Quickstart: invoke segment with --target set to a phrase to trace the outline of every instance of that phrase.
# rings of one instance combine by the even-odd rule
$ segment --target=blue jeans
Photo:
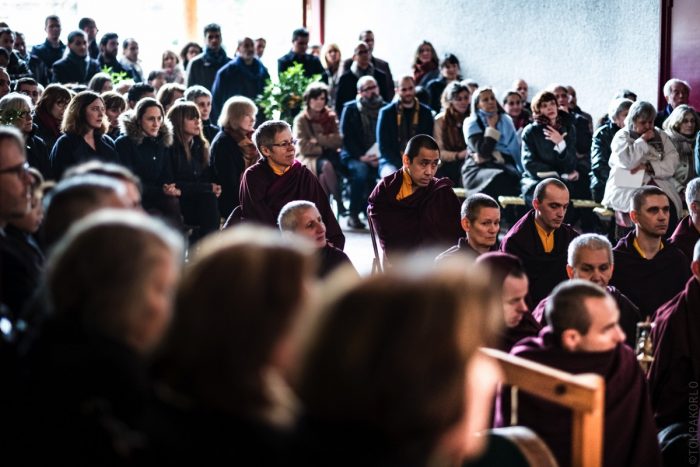
[[[345,162],[349,172],[350,204],[349,210],[351,215],[356,216],[361,212],[366,211],[367,199],[371,190],[375,184],[377,176],[377,169],[357,159],[347,159]]]

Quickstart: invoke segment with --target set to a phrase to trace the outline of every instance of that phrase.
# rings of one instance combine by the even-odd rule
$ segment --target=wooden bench
[[[601,209],[605,209],[602,205],[592,200],[582,199],[571,199],[571,206],[575,208],[580,208]],[[508,205],[521,206],[525,206],[525,201],[523,197],[517,196],[499,196],[498,201],[504,209]]]
[[[593,374],[574,375],[493,349],[482,348],[481,352],[487,356],[496,360],[502,368],[504,375],[503,383],[556,404],[570,408],[573,412],[572,427],[572,467],[597,467],[602,466],[604,418],[604,400],[605,382],[601,376]],[[513,408],[517,406],[515,398]]]

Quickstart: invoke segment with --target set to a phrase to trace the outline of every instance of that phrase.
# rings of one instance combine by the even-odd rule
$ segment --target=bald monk
[[[471,194],[462,204],[461,211],[461,226],[465,233],[464,237],[459,238],[458,243],[439,255],[436,260],[440,260],[461,253],[467,253],[476,256],[492,251],[498,251],[497,241],[500,230],[500,222],[501,214],[499,204],[490,196],[480,193]]]
[[[697,401],[700,378],[700,240],[695,245],[691,266],[692,276],[685,284],[685,288],[657,310],[654,322],[655,324],[651,334],[654,352],[654,359],[651,365],[648,377],[652,404],[655,414],[657,425],[660,430],[674,423],[682,423],[688,432],[699,412],[688,409],[693,397]]]
[[[536,337],[542,329],[541,325],[534,319],[527,306],[526,301],[528,290],[528,278],[520,259],[507,253],[497,252],[489,252],[482,255],[477,259],[477,263],[486,265],[490,271],[492,282],[498,294],[499,288],[502,303],[504,327],[499,339],[493,346],[508,353],[518,341],[527,337]]]
[[[615,287],[608,285],[614,269],[612,246],[606,237],[596,234],[583,234],[573,240],[569,245],[566,270],[569,279],[581,279],[589,281],[602,287],[614,298],[620,312],[620,326],[627,336],[625,342],[634,350],[637,323],[643,320],[638,307]],[[541,301],[532,313],[534,318],[540,323],[544,323],[547,297]]]
[[[547,305],[546,318],[548,325],[537,338],[526,339],[515,346],[511,354],[574,374],[591,373],[600,375],[605,379],[603,451],[603,467],[636,466],[661,466],[661,458],[645,378],[632,350],[623,343],[625,336],[618,323],[619,313],[615,301],[604,289],[588,281],[574,279],[558,286]],[[560,466],[571,466],[571,436],[572,420],[570,411],[521,392],[518,401],[518,423],[533,429],[550,447]],[[509,397],[510,391],[503,390],[497,403],[503,406],[503,399]],[[498,412],[497,424],[508,419],[508,414]]]
[[[669,241],[670,244],[680,249],[690,261],[693,257],[693,249],[695,244],[700,238],[700,177],[696,177],[689,182],[685,191],[685,197],[688,208],[689,214],[679,222]]]
[[[644,318],[651,316],[660,306],[681,291],[690,275],[689,260],[680,250],[663,240],[669,225],[670,211],[670,202],[668,196],[657,186],[643,186],[634,191],[631,202],[630,217],[635,226],[634,230],[620,240],[613,250],[615,267],[610,283],[618,289],[638,306]]]
[[[522,260],[530,282],[529,287],[528,306],[532,308],[548,295],[556,285],[567,279],[566,269],[568,244],[579,234],[570,225],[562,223],[569,205],[569,191],[564,183],[554,178],[548,178],[538,182],[533,194],[533,208],[512,227],[505,236],[501,244],[501,251],[516,255]]]
[[[278,216],[282,207],[290,201],[305,200],[313,202],[318,209],[326,226],[328,240],[335,247],[343,249],[345,242],[345,238],[330,206],[328,198],[316,177],[305,167],[295,159],[296,146],[290,127],[285,121],[273,121],[264,122],[255,132],[253,137],[257,150],[262,156],[258,161],[247,169],[242,176],[239,193],[242,221],[252,221],[271,226],[276,226]]]
[[[409,140],[402,158],[403,167],[381,180],[375,187],[368,200],[368,215],[376,231],[381,245],[389,259],[397,252],[410,250],[421,247],[456,243],[462,235],[462,229],[460,223],[460,203],[453,191],[451,181],[447,178],[434,178],[440,163],[440,150],[434,139],[427,135],[417,135]]]

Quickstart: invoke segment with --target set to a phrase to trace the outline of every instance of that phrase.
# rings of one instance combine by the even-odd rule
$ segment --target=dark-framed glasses
[[[269,145],[275,147],[280,147],[286,149],[293,147],[297,144],[298,140],[297,139],[293,139],[288,141],[283,141],[279,143],[273,143]]]
[[[14,174],[21,178],[23,176],[28,175],[30,166],[28,162],[25,162],[20,164],[10,167],[4,169],[0,169],[0,174]]]

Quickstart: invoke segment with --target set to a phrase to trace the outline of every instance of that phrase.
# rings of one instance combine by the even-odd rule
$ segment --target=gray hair
[[[675,108],[664,122],[663,125],[663,129],[671,129],[675,131],[680,131],[680,126],[687,114],[691,114],[695,121],[695,132],[700,128],[700,119],[694,108],[686,104],[681,104]]]
[[[291,126],[287,122],[280,120],[271,120],[265,122],[258,127],[253,135],[253,140],[258,151],[262,155],[262,147],[268,147],[274,144],[276,135],[284,130],[288,130],[291,132]]]
[[[608,107],[608,115],[611,120],[613,120],[618,117],[620,113],[629,110],[633,103],[633,101],[629,99],[625,98],[616,98],[611,101]]]
[[[632,104],[629,110],[628,116],[625,120],[625,126],[629,131],[633,130],[633,123],[639,119],[643,119],[649,121],[654,121],[657,114],[656,110],[651,103],[644,101],[637,101]]]
[[[686,203],[688,207],[694,202],[700,203],[700,177],[696,177],[688,182],[685,193],[685,197]]]
[[[307,209],[316,208],[316,205],[312,202],[304,200],[295,200],[297,201],[292,201],[283,206],[278,217],[278,225],[281,231],[295,231],[298,226],[298,215]]]
[[[675,78],[671,78],[664,84],[663,91],[665,97],[668,97],[671,93],[671,87],[675,84],[680,84],[685,86],[689,93],[691,90],[691,88],[688,82],[680,79]]]
[[[185,100],[194,102],[198,98],[203,97],[207,97],[211,98],[212,96],[211,92],[206,88],[200,85],[194,85],[187,88],[184,94]]]
[[[376,83],[374,84],[378,84],[376,80],[373,76],[367,75],[360,77],[359,79],[356,87],[358,92],[360,92],[361,88],[365,86],[370,81]]]
[[[571,241],[568,248],[567,262],[569,266],[574,267],[580,262],[580,251],[583,249],[598,250],[606,250],[608,255],[609,263],[614,265],[614,260],[612,246],[609,240],[600,234],[589,233],[587,234],[582,234]]]

